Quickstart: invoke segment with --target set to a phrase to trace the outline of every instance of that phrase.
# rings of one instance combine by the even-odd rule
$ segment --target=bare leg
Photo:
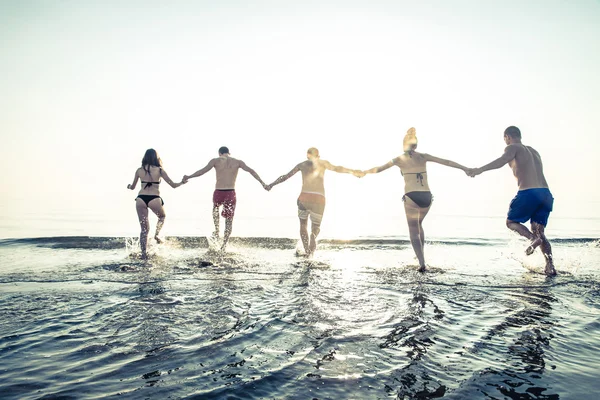
[[[420,267],[418,271],[423,272],[426,270],[426,266],[424,256],[424,245],[425,241],[424,236],[424,232],[422,226],[422,222],[431,207],[421,208],[409,198],[405,198],[405,211],[408,225],[411,244],[419,262]]]
[[[228,241],[232,231],[232,227],[233,217],[231,218],[226,218],[225,223],[225,227],[223,243],[221,249],[222,252],[224,252],[226,248]]]
[[[140,242],[141,254],[142,258],[147,258],[147,243],[149,228],[148,213],[148,209],[144,201],[138,198],[136,201],[136,209],[141,229],[140,236]]]
[[[213,233],[213,238],[217,239],[219,236],[220,227],[219,210],[219,206],[214,205],[212,213],[215,229]]]
[[[506,219],[506,223],[507,227],[512,230],[531,241],[530,246],[527,247],[526,251],[525,251],[527,255],[531,255],[534,251],[541,243],[537,237],[524,225],[520,223]]]
[[[538,223],[532,222],[531,224],[533,232],[536,237],[536,240],[540,241],[541,250],[546,260],[545,272],[547,276],[552,276],[556,275],[556,271],[553,262],[553,258],[552,253],[551,246],[545,235],[545,230],[544,226]]]
[[[155,240],[159,243],[163,243],[159,237],[160,230],[162,229],[166,216],[164,208],[160,199],[154,199],[149,202],[148,207],[155,213],[158,218],[155,234]]]
[[[316,243],[316,239],[318,235],[320,232],[320,224],[316,224],[315,222],[311,221],[311,232],[309,248],[309,256],[313,255],[316,249],[317,244]]]
[[[526,255],[530,255],[534,253],[535,249],[542,244],[542,240],[539,238],[535,238],[531,243],[526,249],[525,251]]]
[[[308,219],[300,219],[300,235],[306,255],[310,254],[309,239],[307,227],[308,223]]]

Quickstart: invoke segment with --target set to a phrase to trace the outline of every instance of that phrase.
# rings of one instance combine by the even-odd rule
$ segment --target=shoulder
[[[296,167],[294,168],[303,169],[312,168],[313,166],[313,162],[310,160],[305,160],[296,165]]]
[[[505,153],[510,153],[514,154],[518,152],[522,151],[526,148],[522,144],[514,143],[507,145],[505,149]]]
[[[329,161],[325,160],[319,159],[316,165],[317,168],[326,169],[333,169],[334,167]]]

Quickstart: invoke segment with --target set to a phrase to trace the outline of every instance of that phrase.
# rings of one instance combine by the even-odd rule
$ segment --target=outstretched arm
[[[265,188],[266,190],[267,186],[257,173],[251,168],[248,166],[242,161],[240,161],[240,168],[250,173],[256,180],[260,182],[264,189]]]
[[[139,181],[138,170],[136,170],[136,172],[134,176],[133,182],[132,183],[127,185],[127,188],[131,190],[134,190],[136,186],[138,179]]]
[[[161,169],[161,175],[162,177],[171,187],[176,188],[180,186],[185,183],[183,181],[178,183],[173,182],[164,169]]]
[[[284,175],[283,175],[278,178],[273,182],[270,184],[266,186],[269,191],[272,187],[285,181],[291,177],[295,174],[300,171],[300,165],[302,164],[297,164],[291,171]]]
[[[487,164],[482,167],[471,170],[469,175],[473,177],[487,171],[500,168],[515,158],[517,150],[517,146],[509,145],[505,148],[504,154],[500,157],[493,161]]]
[[[191,175],[184,175],[182,182],[186,184],[188,179],[198,177],[204,174],[214,167],[215,161],[215,159],[212,159],[205,167],[197,171]]]
[[[322,161],[326,169],[331,170],[335,172],[352,174],[356,176],[362,176],[362,171],[355,170],[343,167],[344,166],[336,166],[327,161],[322,160],[324,161]]]
[[[377,173],[381,172],[390,168],[394,165],[394,161],[393,160],[381,166],[372,168],[364,171],[362,171],[366,174]]]
[[[464,171],[466,171],[468,168],[464,166],[453,161],[440,158],[427,154],[423,154],[424,157],[426,161],[430,161],[433,162],[450,167],[460,169]]]

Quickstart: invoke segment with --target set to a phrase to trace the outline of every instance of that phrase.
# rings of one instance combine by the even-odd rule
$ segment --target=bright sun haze
[[[305,159],[308,147],[318,147],[323,159],[348,168],[365,169],[383,164],[402,153],[402,139],[408,127],[416,127],[420,151],[476,168],[503,154],[502,131],[511,124],[520,127],[524,142],[541,152],[547,180],[556,199],[553,217],[600,218],[596,157],[600,124],[600,51],[600,3],[593,1],[528,3],[509,1],[494,5],[465,1],[403,2],[366,1],[303,3],[295,2],[175,2],[29,1],[0,3],[1,64],[0,165],[4,173],[0,220],[28,221],[30,214],[42,211],[75,219],[112,221],[115,235],[137,235],[134,194],[126,189],[147,148],[155,148],[174,181],[203,167],[221,146],[228,146],[232,156],[242,159],[269,183]],[[325,173],[327,205],[322,234],[331,237],[353,237],[380,224],[385,231],[405,233],[401,198],[403,182],[397,167],[360,179],[347,174]],[[503,216],[517,188],[508,167],[471,179],[457,169],[428,164],[429,182],[435,198],[428,221],[445,216]],[[167,229],[170,234],[207,235],[211,228],[210,208],[215,175],[212,171],[176,190],[164,185],[161,190],[168,211]],[[268,193],[248,174],[240,170],[237,187],[239,201],[237,215],[242,218],[291,218],[280,235],[297,236],[296,201],[301,185],[300,173]],[[235,226],[233,236],[259,232]]]

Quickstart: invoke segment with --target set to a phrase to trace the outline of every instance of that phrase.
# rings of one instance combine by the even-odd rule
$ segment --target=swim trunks
[[[532,189],[520,190],[510,203],[507,218],[508,220],[523,223],[529,220],[536,223],[546,226],[548,221],[549,215],[553,208],[553,202],[554,200],[550,191],[548,188],[534,188]]]
[[[325,196],[319,193],[307,192],[301,192],[297,200],[298,210],[298,217],[303,220],[310,218],[312,224],[320,225],[322,220],[326,203]]]
[[[213,192],[213,201],[214,207],[218,207],[222,205],[223,209],[221,214],[224,218],[228,219],[232,219],[234,216],[236,204],[236,194],[234,189],[220,190],[218,189]]]

